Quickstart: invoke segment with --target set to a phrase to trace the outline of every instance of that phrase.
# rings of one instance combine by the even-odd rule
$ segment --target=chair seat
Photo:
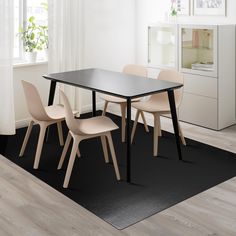
[[[65,118],[65,113],[64,106],[60,104],[58,104],[56,105],[47,106],[46,105],[45,110],[48,116],[54,120],[64,120]],[[73,111],[74,116],[75,114],[79,112],[77,111]]]
[[[78,119],[77,121],[79,134],[81,132],[86,135],[94,135],[102,133],[111,131],[117,129],[118,129],[118,127],[110,118],[103,116],[96,116],[98,117],[94,117],[87,119]]]
[[[164,102],[162,104],[161,100],[160,102],[149,100],[148,101],[144,101],[132,103],[132,107],[137,108],[135,109],[141,110],[147,112],[153,113],[157,112],[164,113],[170,113],[170,108],[168,103]]]
[[[126,103],[126,99],[110,95],[105,94],[101,94],[100,97],[106,101],[114,103]],[[140,100],[140,98],[136,98],[131,100],[133,101],[131,102],[135,102]]]
[[[109,102],[118,103],[125,103],[126,101],[126,99],[110,95],[104,94],[100,94],[99,96],[104,100]]]

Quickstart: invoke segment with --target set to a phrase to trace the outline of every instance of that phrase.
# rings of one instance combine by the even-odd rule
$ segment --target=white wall
[[[190,0],[191,6],[190,5],[191,16],[177,16],[179,23],[190,23],[190,22],[199,24],[204,23],[204,24],[209,23],[207,24],[216,23],[214,24],[227,23],[236,24],[236,16],[235,12],[236,6],[236,1],[234,0],[226,0],[226,17],[224,16],[193,16],[193,0]],[[147,15],[146,19],[150,22],[155,22],[159,20],[166,20],[167,16],[170,12],[170,4],[171,0],[164,1],[162,0],[136,0],[136,2],[139,7],[139,9],[142,9],[144,4],[148,14]],[[144,15],[144,11],[142,11],[143,13]]]
[[[134,63],[135,61],[135,0],[101,0],[97,1],[91,0],[84,0],[83,19],[83,31],[84,35],[83,40],[84,44],[83,47],[83,68],[99,68],[117,71],[121,71],[124,65],[130,63]],[[84,90],[82,93],[82,100],[84,107],[88,108],[91,107],[91,92]],[[100,102],[98,95],[98,102]]]
[[[135,30],[135,5],[134,0],[101,0],[97,1],[91,0],[85,0],[84,3],[84,67],[95,67],[113,70],[121,71],[125,63],[133,63],[135,56],[134,34]]]

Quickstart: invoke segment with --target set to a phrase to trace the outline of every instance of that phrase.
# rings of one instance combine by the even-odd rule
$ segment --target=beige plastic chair
[[[67,189],[69,182],[70,178],[76,155],[76,152],[80,157],[80,153],[78,152],[79,144],[82,140],[91,138],[96,137],[101,137],[102,146],[106,163],[109,162],[107,146],[106,139],[107,138],[112,158],[116,176],[117,180],[120,180],[120,175],[115,152],[112,139],[111,132],[119,127],[109,118],[104,116],[99,116],[87,119],[75,119],[72,113],[72,111],[68,100],[64,93],[60,91],[61,96],[63,100],[65,109],[66,117],[66,123],[69,129],[69,131],[65,145],[59,162],[58,169],[61,169],[72,137],[73,139],[73,144],[68,165],[64,182],[63,187]]]
[[[40,96],[35,86],[28,82],[22,80],[22,83],[28,107],[29,113],[31,114],[32,118],[29,124],[19,155],[21,157],[24,155],[25,149],[34,123],[39,124],[40,128],[40,132],[37,147],[33,168],[38,169],[41,153],[45,135],[46,129],[51,124],[57,123],[59,138],[60,145],[63,146],[64,144],[61,123],[65,118],[64,106],[60,105],[55,105],[44,107],[40,98]]]
[[[105,115],[107,109],[108,103],[114,103],[119,104],[121,109],[122,123],[122,142],[125,142],[125,125],[126,107],[126,99],[121,98],[110,95],[102,94],[101,93],[100,97],[105,100],[104,110],[103,111],[102,115]],[[143,66],[139,65],[135,65],[129,64],[131,65],[127,65],[123,68],[123,72],[124,74],[133,75],[144,77],[147,77],[147,69]],[[144,124],[145,129],[147,132],[149,131],[144,114],[142,111],[141,114]],[[137,99],[134,99],[131,101],[135,102],[140,100],[138,97]]]
[[[161,132],[160,115],[165,114],[170,114],[170,110],[168,96],[167,92],[165,92],[156,94],[150,96],[149,100],[141,102],[136,102],[132,104],[132,107],[136,108],[137,110],[136,116],[131,136],[131,141],[133,141],[134,136],[136,129],[137,124],[140,113],[143,111],[153,114],[154,118],[154,130],[153,143],[154,141],[153,150],[153,155],[156,156],[158,155],[158,136],[161,136]],[[183,84],[184,83],[183,76],[182,74],[177,71],[173,70],[164,70],[159,73],[158,79],[162,80],[175,82]],[[176,107],[178,109],[181,103],[182,99],[183,92],[183,88],[181,88],[174,91]],[[179,132],[179,134],[183,145],[187,145],[186,144],[180,125],[178,120]]]

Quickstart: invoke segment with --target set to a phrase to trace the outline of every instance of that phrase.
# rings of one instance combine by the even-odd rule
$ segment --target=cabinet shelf
[[[187,25],[185,26],[180,26],[179,35],[179,46],[181,50],[180,53],[181,60],[180,61],[180,70],[191,69],[193,73],[201,74],[211,76],[217,76],[217,67],[216,63],[217,63],[216,57],[217,53],[217,46],[216,42],[217,32],[217,28],[213,26],[206,28],[196,27]],[[212,65],[207,65],[210,61]],[[206,64],[206,66],[203,65]]]
[[[182,49],[184,50],[185,49],[198,50],[211,50],[212,52],[213,48],[201,47],[195,48],[191,46],[183,46]]]

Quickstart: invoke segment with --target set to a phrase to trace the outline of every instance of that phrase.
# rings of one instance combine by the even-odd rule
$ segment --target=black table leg
[[[92,115],[95,116],[96,116],[96,92],[94,91],[92,91]]]
[[[131,100],[129,97],[127,100],[127,110],[126,127],[126,132],[127,148],[127,156],[126,154],[127,162],[127,169],[126,180],[129,184],[131,181],[131,133],[130,135],[131,127]]]
[[[48,102],[48,106],[52,105],[54,100],[56,85],[56,81],[51,80],[49,94]],[[47,129],[45,141],[49,140],[48,139],[49,133],[49,126]]]
[[[56,81],[51,80],[50,89],[49,93],[48,106],[52,105],[54,100],[56,85]]]
[[[7,144],[8,140],[8,135],[0,135],[0,154],[5,155],[6,151]]]
[[[174,95],[174,91],[172,90],[168,90],[168,95],[170,107],[172,119],[176,141],[177,148],[178,152],[179,160],[182,160],[182,156],[180,143],[179,132],[178,122],[177,117],[176,108]]]

